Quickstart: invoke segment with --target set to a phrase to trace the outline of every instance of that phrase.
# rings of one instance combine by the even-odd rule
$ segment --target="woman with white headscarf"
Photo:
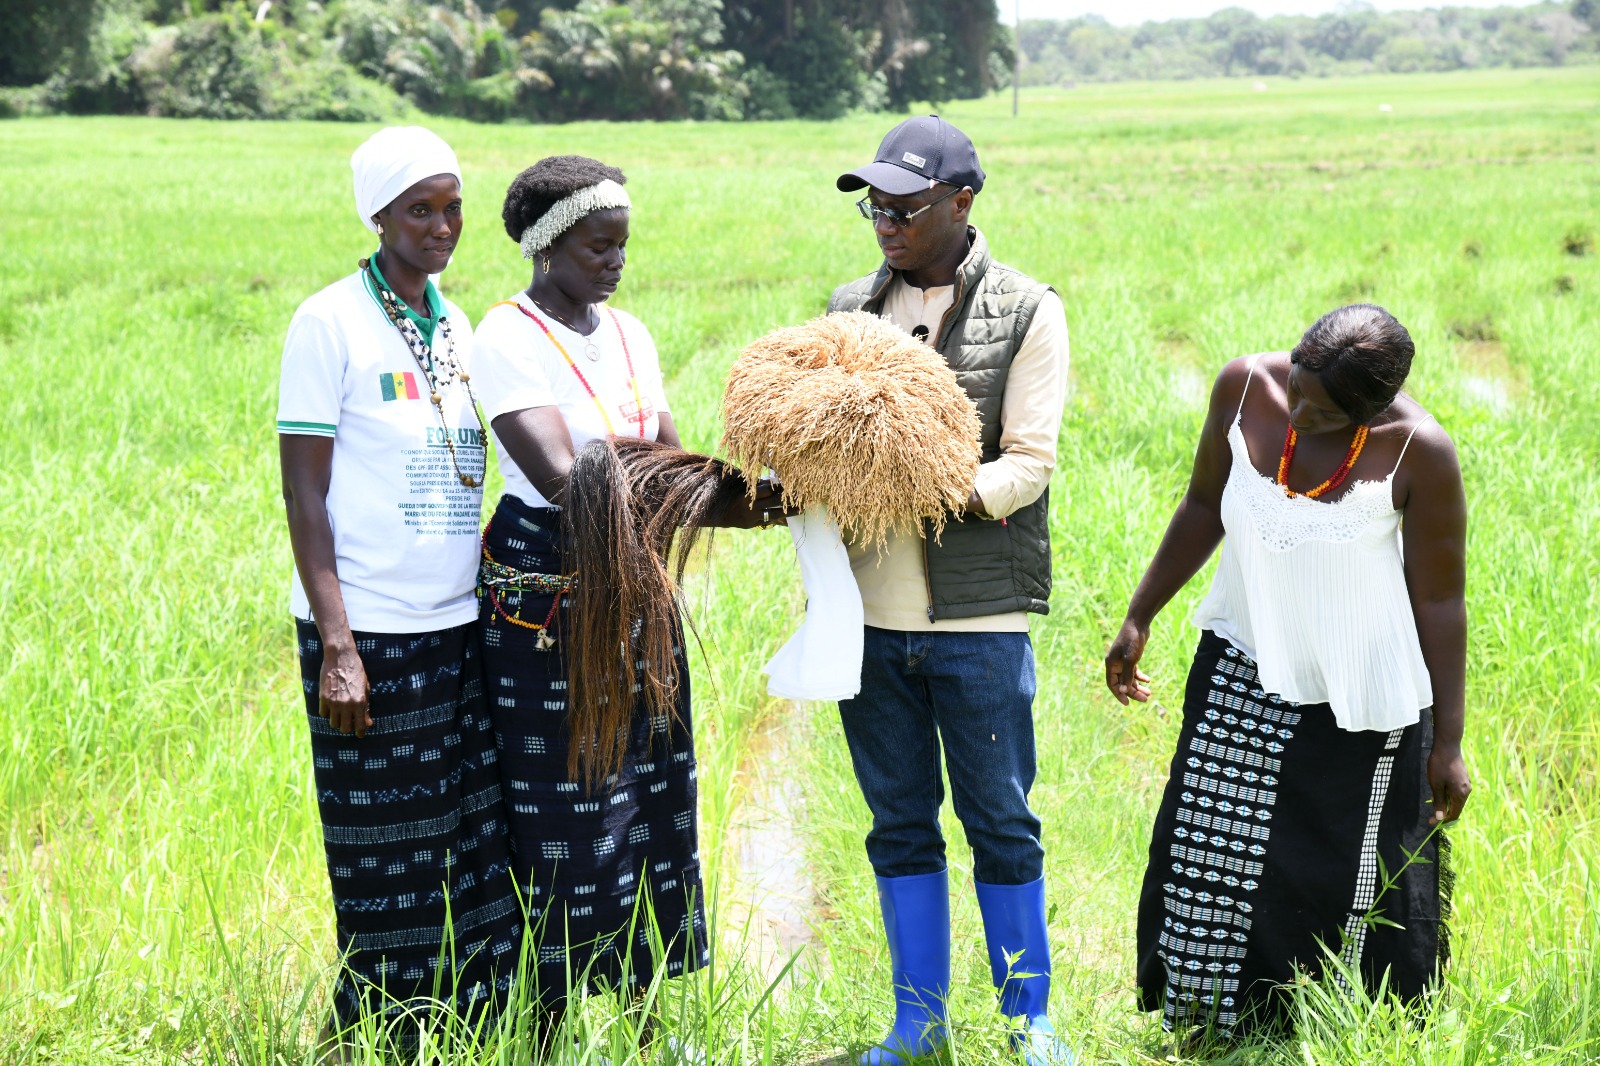
[[[329,1039],[365,1016],[427,1013],[437,1000],[466,1015],[497,1006],[515,968],[522,920],[508,873],[506,831],[491,724],[485,712],[475,594],[486,432],[477,414],[468,365],[472,336],[467,318],[430,281],[448,265],[462,228],[460,169],[451,148],[425,128],[380,130],[352,156],[357,216],[379,239],[379,248],[357,270],[302,302],[290,325],[284,348],[277,424],[288,525],[296,566],[291,592],[321,817],[342,958]],[[394,1026],[392,1038],[416,1040],[415,1023]]]

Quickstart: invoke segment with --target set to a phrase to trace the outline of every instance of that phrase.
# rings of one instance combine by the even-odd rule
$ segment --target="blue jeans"
[[[1025,884],[1042,877],[1043,855],[1039,821],[1026,802],[1037,771],[1031,706],[1036,689],[1033,649],[1027,633],[903,632],[867,627],[865,633],[861,693],[838,705],[857,780],[874,818],[865,846],[877,876],[898,877],[932,873],[946,868],[945,846],[938,820],[944,794],[939,753],[942,741],[955,810],[973,850],[973,874],[978,881],[1003,885]]]

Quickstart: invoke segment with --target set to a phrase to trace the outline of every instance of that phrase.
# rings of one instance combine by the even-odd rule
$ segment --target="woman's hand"
[[[1429,823],[1434,826],[1456,820],[1460,815],[1473,788],[1459,746],[1436,743],[1429,757],[1427,768],[1427,775],[1432,793],[1434,810]]]
[[[319,714],[328,719],[331,726],[343,733],[364,737],[367,729],[373,725],[369,703],[370,687],[363,663],[353,645],[335,650],[326,646],[319,678]]]
[[[742,498],[729,505],[722,514],[716,517],[715,526],[727,528],[766,528],[770,526],[787,524],[787,515],[791,513],[783,498],[781,483],[764,478],[757,482],[755,499]]]
[[[752,517],[756,519],[752,524],[761,528],[766,528],[773,525],[787,525],[788,508],[784,500],[782,484],[772,479],[765,478],[758,480],[756,496],[751,506]]]
[[[1219,508],[1233,459],[1226,435],[1239,408],[1252,365],[1248,357],[1231,360],[1214,382],[1206,423],[1199,440],[1188,489],[1174,511],[1161,542],[1130,601],[1124,623],[1105,656],[1106,686],[1124,706],[1130,699],[1145,703],[1150,697],[1150,678],[1137,668],[1148,639],[1150,622],[1204,565],[1225,535]]]
[[[371,723],[368,700],[370,686],[349,625],[337,572],[332,530],[325,506],[331,478],[332,437],[280,434],[279,441],[284,496],[292,549],[323,647],[323,661],[319,676],[318,712],[338,731],[364,736]]]
[[[1434,804],[1430,824],[1436,826],[1458,818],[1472,788],[1460,751],[1465,724],[1467,629],[1465,595],[1467,531],[1467,509],[1459,462],[1452,440],[1437,422],[1426,422],[1416,429],[1396,475],[1397,506],[1405,508],[1402,532],[1406,587],[1410,596],[1419,644],[1432,686],[1434,739],[1426,770]]]
[[[1149,626],[1138,624],[1130,618],[1125,620],[1118,634],[1111,644],[1105,657],[1106,685],[1113,695],[1125,706],[1131,699],[1143,702],[1148,701],[1150,677],[1137,668],[1149,637]]]

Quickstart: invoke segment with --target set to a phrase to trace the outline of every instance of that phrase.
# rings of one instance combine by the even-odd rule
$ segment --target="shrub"
[[[131,11],[109,4],[80,45],[46,82],[41,103],[48,111],[78,114],[103,113],[139,113],[146,109],[145,88],[133,63],[134,56],[147,47],[154,31]]]
[[[573,11],[544,10],[539,30],[524,37],[523,64],[544,71],[551,81],[548,109],[555,118],[668,119],[706,119],[737,118],[743,115],[746,89],[739,76],[744,61],[738,52],[719,50],[722,35],[721,0],[639,0],[624,6],[600,0],[582,0]]]
[[[461,86],[456,94],[454,112],[464,117],[479,121],[498,122],[517,117],[532,117],[529,109],[524,107],[521,99],[523,86],[513,70],[504,70],[496,73],[468,81]]]
[[[385,84],[361,75],[330,51],[296,64],[286,82],[274,94],[274,114],[285,119],[374,122],[389,122],[403,119],[414,113],[414,108],[403,98]]]
[[[146,90],[152,113],[172,117],[197,117],[227,119],[274,117],[273,88],[281,75],[284,60],[282,44],[265,27],[256,25],[241,3],[219,12],[184,21],[172,35],[163,34],[143,59],[149,82]]]
[[[373,122],[404,118],[412,109],[394,90],[357,72],[340,59],[332,45],[311,32],[287,31],[269,21],[256,22],[246,5],[234,4],[220,11],[142,34],[126,59],[108,64],[91,80],[59,76],[51,82],[51,105],[58,111],[141,111],[160,116],[232,119],[274,118]]]
[[[794,106],[790,99],[788,82],[761,65],[752,65],[745,70],[744,81],[747,93],[745,102],[744,117],[755,120],[786,120],[798,117]]]
[[[518,53],[506,39],[503,24],[467,0],[455,8],[413,0],[390,3],[371,0],[344,0],[329,13],[338,55],[365,77],[382,82],[428,112],[460,113],[463,108],[510,118],[504,83],[470,84],[476,80],[501,73],[514,65]]]
[[[43,82],[75,53],[87,47],[99,14],[100,0],[7,0],[4,32],[0,34],[0,86],[30,86]]]
[[[870,91],[868,72],[870,52],[865,36],[832,19],[797,17],[795,36],[769,58],[770,71],[784,82],[793,110],[803,117],[827,119],[839,117],[861,106]]]

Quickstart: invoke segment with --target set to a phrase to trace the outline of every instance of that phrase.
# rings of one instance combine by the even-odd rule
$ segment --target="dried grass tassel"
[[[681,680],[674,648],[682,638],[677,593],[688,558],[703,529],[749,492],[744,476],[718,459],[647,440],[613,438],[591,441],[576,454],[565,489],[563,523],[563,560],[576,579],[562,642],[568,681],[569,733],[568,775],[591,786],[621,769],[635,712],[677,723],[676,701]]]
[[[823,504],[848,541],[882,547],[890,530],[921,533],[925,519],[937,537],[949,515],[963,512],[974,484],[981,455],[979,415],[941,355],[886,320],[860,311],[825,315],[795,327],[774,330],[746,347],[731,368],[723,396],[724,437],[721,448],[733,463],[747,470],[769,467],[781,476],[786,504],[794,509]]]

